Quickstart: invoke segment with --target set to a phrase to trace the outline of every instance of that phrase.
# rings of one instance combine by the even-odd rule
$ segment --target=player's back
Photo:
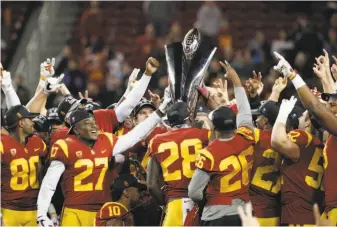
[[[280,174],[281,158],[278,152],[271,149],[271,129],[267,130],[263,130],[255,129],[255,138],[256,144],[254,148],[254,162],[251,174],[252,175],[249,194],[254,208],[254,215],[260,218],[264,218],[279,217],[280,213],[280,199],[279,195],[280,189]]]
[[[26,144],[21,144],[9,136],[7,135],[1,134],[0,151],[1,149],[1,192],[2,198],[1,203],[1,207],[16,210],[32,210],[36,209],[36,203],[40,185],[38,179],[40,169],[39,160],[47,154],[46,150],[46,146],[42,139],[36,136],[29,137]]]
[[[334,225],[337,225],[337,185],[336,181],[337,165],[337,154],[336,150],[337,146],[337,137],[330,135],[327,141],[323,152],[324,160],[324,177],[323,182],[324,180],[325,198],[325,211],[328,216],[328,219],[332,221]]]
[[[161,166],[164,180],[166,184],[166,199],[173,198],[188,198],[188,185],[192,177],[195,170],[195,162],[198,151],[207,145],[209,139],[210,133],[207,129],[187,128],[181,128],[162,134],[156,136],[150,141],[149,152],[149,157],[156,159]]]
[[[241,199],[245,201],[249,200],[248,190],[250,179],[250,174],[253,162],[254,143],[254,137],[253,133],[249,128],[241,127],[236,132],[233,138],[229,140],[222,140],[218,139],[213,141],[204,149],[200,151],[200,155],[197,160],[196,165],[199,168],[209,173],[210,179],[206,192],[206,198],[207,202],[206,206],[215,205],[228,205],[232,204],[232,199]]]
[[[302,130],[294,130],[287,134],[289,139],[298,145],[300,149],[300,158],[295,162],[289,159],[284,158],[281,168],[282,177],[281,194],[282,209],[281,224],[316,224],[312,213],[312,208],[314,203],[318,203],[320,207],[322,204],[324,194],[321,189],[321,185],[324,171],[323,166],[323,145],[320,140],[313,136],[309,133]]]

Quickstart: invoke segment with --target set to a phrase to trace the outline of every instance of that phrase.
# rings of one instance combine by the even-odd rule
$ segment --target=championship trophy
[[[196,89],[196,86],[202,87],[204,86],[203,79],[208,67],[209,67],[211,60],[215,53],[216,48],[205,51],[206,50],[201,51],[199,47],[201,43],[201,35],[197,28],[192,28],[185,36],[183,41],[165,45],[165,52],[168,71],[169,87],[173,102],[182,101],[187,102],[191,120],[194,119],[196,111],[196,107],[199,96],[199,94]]]

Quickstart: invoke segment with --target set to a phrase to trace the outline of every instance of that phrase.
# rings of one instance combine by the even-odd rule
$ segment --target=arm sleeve
[[[11,86],[7,87],[9,88],[3,89],[4,95],[5,93],[7,108],[9,109],[13,106],[18,105],[22,104],[21,103],[19,98],[12,85]]]
[[[130,114],[135,107],[139,102],[145,93],[151,78],[151,76],[146,76],[148,75],[143,74],[142,78],[138,81],[137,81],[135,86],[134,87],[127,96],[125,100],[118,106],[115,108],[117,119],[119,122],[123,122]]]
[[[114,156],[123,152],[135,145],[138,142],[144,139],[149,132],[161,121],[161,117],[155,112],[154,112],[146,119],[125,135],[121,136],[117,141],[116,144],[113,149],[113,156]]]
[[[237,121],[237,128],[239,128],[243,126],[249,127],[252,130],[254,130],[253,118],[252,117],[250,106],[247,96],[243,87],[238,87],[234,89],[235,95],[235,97],[237,101],[238,110]]]
[[[188,189],[188,195],[194,202],[198,202],[202,200],[203,198],[203,192],[208,183],[210,179],[210,176],[205,172],[199,169],[196,169],[189,184]]]
[[[38,216],[47,214],[52,197],[56,189],[58,181],[65,170],[65,166],[62,162],[58,161],[52,161],[44,178],[41,185],[39,193],[37,202]]]

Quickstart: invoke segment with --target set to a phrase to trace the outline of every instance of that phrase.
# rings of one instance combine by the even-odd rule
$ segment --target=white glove
[[[11,76],[9,71],[3,71],[2,73],[2,77],[1,86],[3,90],[7,90],[11,88],[12,87],[12,83]]]
[[[51,93],[56,92],[56,90],[62,86],[60,83],[63,79],[64,78],[64,74],[62,74],[57,78],[55,77],[47,78],[45,84],[44,88],[44,92],[47,94]]]
[[[259,222],[257,218],[253,216],[253,213],[252,206],[251,202],[244,204],[244,207],[240,206],[238,208],[238,213],[240,217],[242,224],[242,226],[260,226]]]
[[[165,114],[169,106],[169,103],[170,105],[172,99],[170,98],[168,98],[164,96],[164,98],[163,102],[159,105],[158,109],[164,114]]]
[[[286,77],[289,77],[293,71],[293,70],[290,64],[285,60],[283,56],[276,52],[274,52],[275,57],[279,60],[278,64],[272,68],[282,74]]]
[[[167,86],[164,91],[164,98],[167,97],[168,98],[172,98],[171,93],[169,86]]]
[[[136,68],[134,69],[133,70],[130,76],[129,75],[128,85],[127,83],[127,88],[123,96],[126,97],[133,88],[135,85],[137,81],[137,76],[140,70],[141,69]]]
[[[53,224],[55,227],[59,226],[59,219],[57,215],[51,215],[51,220]]]
[[[276,118],[276,122],[286,124],[289,114],[291,113],[297,101],[297,97],[296,99],[293,95],[289,100],[285,99],[282,100],[282,104],[281,104],[277,119]]]
[[[54,75],[55,73],[54,67],[55,63],[55,58],[52,58],[51,61],[48,57],[47,60],[42,63],[41,62],[40,69],[40,80],[39,85],[42,87],[44,87],[46,80]]]
[[[37,223],[39,226],[40,227],[54,227],[53,223],[46,215],[42,215],[37,218]]]

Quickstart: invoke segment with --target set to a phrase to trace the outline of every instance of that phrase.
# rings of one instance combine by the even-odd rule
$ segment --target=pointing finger
[[[280,60],[284,59],[284,57],[277,52],[275,50],[274,54],[277,59]]]

